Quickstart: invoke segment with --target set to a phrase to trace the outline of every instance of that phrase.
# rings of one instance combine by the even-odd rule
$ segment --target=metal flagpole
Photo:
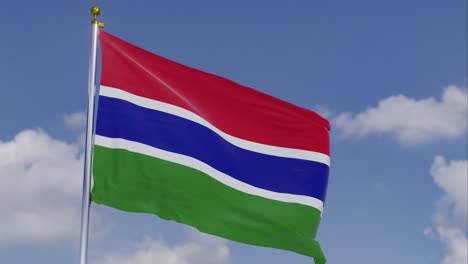
[[[89,62],[88,94],[87,117],[85,152],[84,173],[83,188],[82,201],[81,224],[80,260],[80,264],[87,264],[87,252],[88,238],[89,222],[90,202],[91,174],[92,150],[94,139],[93,133],[94,123],[94,109],[96,86],[95,88],[96,78],[97,46],[97,41],[99,29],[102,24],[97,20],[97,16],[101,13],[99,7],[92,7],[91,10],[93,17],[91,29],[91,42]]]

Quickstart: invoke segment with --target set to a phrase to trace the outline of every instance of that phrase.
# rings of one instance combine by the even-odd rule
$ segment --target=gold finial
[[[96,6],[93,6],[90,11],[93,16],[93,21],[92,19],[91,24],[98,24],[98,26],[102,28],[103,26],[104,28],[104,23],[101,22],[97,20],[97,17],[100,13],[100,8]]]
[[[100,8],[96,6],[94,6],[91,8],[91,12],[90,10],[91,14],[93,14],[94,16],[98,16],[100,13]]]

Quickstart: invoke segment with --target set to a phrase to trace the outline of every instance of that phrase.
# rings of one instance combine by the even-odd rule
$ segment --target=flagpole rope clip
[[[97,16],[99,16],[100,12],[100,8],[96,6],[93,6],[90,11],[93,16],[93,21],[92,19],[91,24],[97,24],[99,28],[103,28],[104,27],[104,23],[100,21],[97,20]]]

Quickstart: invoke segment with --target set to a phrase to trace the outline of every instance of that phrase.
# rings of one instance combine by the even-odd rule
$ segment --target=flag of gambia
[[[107,205],[124,211],[150,213],[163,218],[192,226],[203,232],[244,243],[287,250],[314,257],[316,263],[325,263],[325,259],[318,243],[315,238],[321,217],[327,187],[329,167],[329,124],[327,120],[310,111],[223,78],[182,65],[151,53],[100,30],[100,38],[102,50],[102,68],[97,117],[93,167],[94,183],[92,199],[95,203]]]

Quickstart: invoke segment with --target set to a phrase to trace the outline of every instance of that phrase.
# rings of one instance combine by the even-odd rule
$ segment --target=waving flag
[[[172,220],[192,226],[203,232],[240,242],[261,246],[283,249],[314,257],[316,263],[325,263],[325,259],[315,237],[320,220],[327,187],[329,166],[329,121],[310,111],[220,77],[185,66],[158,56],[102,31],[100,35],[102,51],[102,71],[96,128],[93,170],[94,174],[92,201],[126,211],[150,213],[168,220]]]

